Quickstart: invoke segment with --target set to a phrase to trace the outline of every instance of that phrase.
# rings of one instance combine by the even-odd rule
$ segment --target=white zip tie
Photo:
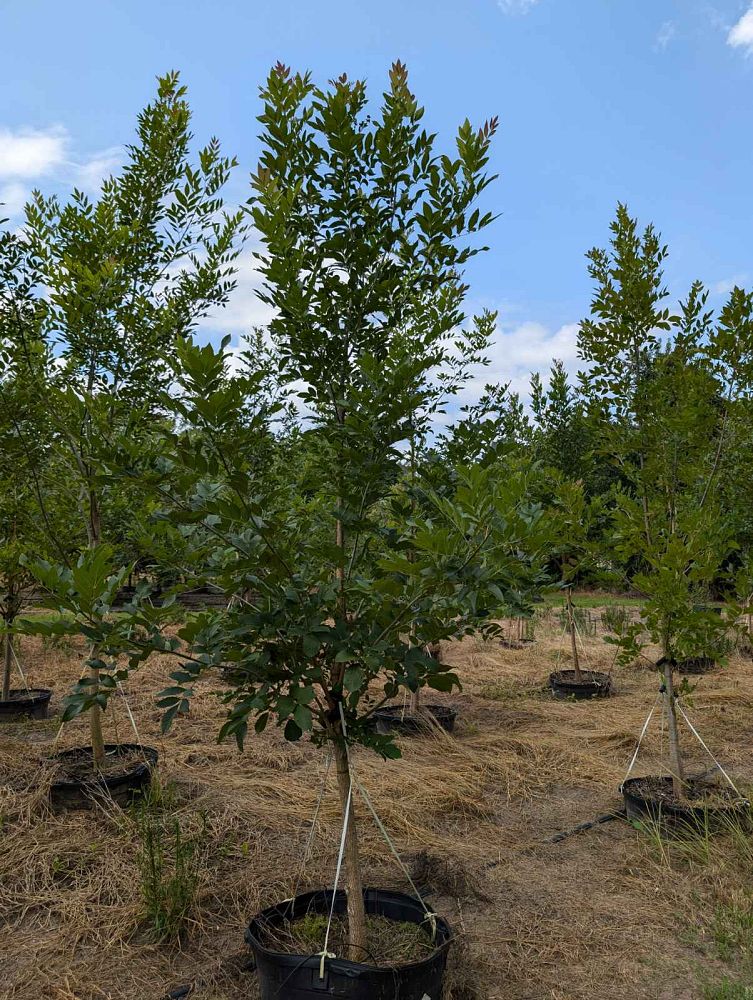
[[[659,693],[645,721],[642,729],[633,755],[624,778],[622,784],[628,779],[636,762],[643,739],[644,738],[660,697],[662,693]]]
[[[730,777],[719,762],[715,757],[691,722],[678,699],[676,699],[676,705],[694,736],[705,750],[711,759],[732,788],[735,793],[742,798],[741,794]]]

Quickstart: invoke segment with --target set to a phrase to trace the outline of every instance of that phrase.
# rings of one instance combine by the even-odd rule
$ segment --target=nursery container
[[[441,1000],[447,955],[452,937],[451,929],[445,921],[436,916],[436,948],[428,957],[412,963],[381,967],[339,958],[327,959],[324,965],[324,978],[321,978],[320,956],[287,954],[274,950],[267,945],[270,934],[286,922],[312,913],[328,915],[333,897],[332,890],[320,890],[299,895],[262,911],[249,924],[245,936],[254,953],[261,992],[261,1000],[321,1000],[325,997],[348,998],[352,1000]],[[402,893],[367,888],[364,892],[366,915],[377,915],[394,921],[423,924],[427,914],[418,899]],[[334,896],[334,912],[339,915],[347,913],[346,893],[339,891]]]
[[[382,734],[395,733],[399,734],[412,735],[422,732],[430,731],[435,723],[448,733],[454,730],[457,714],[455,710],[447,706],[435,705],[421,705],[418,714],[412,714],[398,706],[387,706],[374,712],[372,718],[378,732]]]
[[[698,656],[676,661],[676,668],[679,673],[684,674],[704,674],[709,672],[714,669],[716,665],[716,661],[713,657],[707,656]]]
[[[96,798],[109,798],[119,805],[126,806],[147,789],[151,782],[152,773],[157,764],[158,754],[156,749],[138,744],[107,744],[105,748],[106,757],[113,758],[135,755],[125,769],[111,774],[97,772],[92,768],[93,752],[90,746],[73,748],[54,755],[50,760],[59,764],[73,766],[80,765],[84,773],[78,775],[70,774],[54,777],[50,787],[50,796],[53,807],[60,809],[88,808]]]
[[[549,683],[553,696],[558,699],[568,699],[583,700],[606,697],[613,693],[612,682],[610,675],[605,673],[586,670],[581,670],[581,680],[577,680],[575,670],[561,670],[550,674]]]
[[[0,722],[9,721],[17,721],[24,718],[37,719],[47,718],[52,691],[48,689],[11,689],[9,700],[0,701]]]
[[[661,824],[678,826],[683,825],[695,828],[701,828],[724,819],[741,819],[750,812],[750,801],[738,796],[731,787],[714,788],[715,798],[709,805],[695,805],[672,801],[672,778],[665,776],[648,776],[628,779],[619,787],[624,799],[627,819],[640,821],[648,819]],[[708,784],[697,780],[696,787],[702,791],[708,789]],[[693,789],[693,778],[689,779],[691,793]]]

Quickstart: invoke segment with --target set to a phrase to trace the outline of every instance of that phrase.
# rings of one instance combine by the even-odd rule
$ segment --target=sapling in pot
[[[549,511],[553,558],[560,570],[561,588],[564,592],[566,628],[569,639],[569,651],[572,668],[558,670],[550,675],[549,683],[555,697],[582,699],[608,696],[612,691],[611,675],[603,672],[584,669],[578,641],[578,626],[573,600],[573,588],[576,581],[587,574],[592,578],[606,573],[601,565],[604,522],[604,503],[601,497],[586,498],[583,481],[569,481],[559,477],[555,487],[552,504]]]
[[[438,997],[449,931],[436,917],[435,956],[417,965],[368,971],[368,914],[422,922],[425,912],[411,897],[389,898],[362,885],[353,765],[359,746],[390,758],[400,756],[392,737],[376,732],[371,722],[377,708],[422,686],[449,693],[459,682],[448,666],[427,652],[428,645],[477,631],[499,634],[491,613],[509,601],[521,564],[509,539],[500,470],[459,469],[449,496],[426,489],[418,505],[405,489],[403,452],[415,414],[432,403],[431,379],[469,339],[462,331],[463,266],[476,251],[464,241],[491,220],[473,205],[489,181],[484,173],[494,122],[476,130],[465,122],[458,132],[456,157],[437,155],[434,137],[421,129],[422,110],[409,90],[404,66],[395,63],[380,111],[368,115],[365,85],[342,77],[324,89],[278,64],[262,89],[262,153],[249,210],[261,238],[262,297],[275,311],[269,334],[278,358],[279,380],[299,395],[307,456],[305,489],[267,491],[253,464],[255,421],[238,428],[225,448],[238,405],[224,352],[181,345],[176,375],[183,432],[166,436],[158,463],[133,453],[120,471],[161,494],[165,519],[206,530],[213,546],[203,576],[236,596],[252,591],[255,597],[197,615],[180,630],[183,662],[162,700],[167,725],[190,697],[197,676],[214,665],[232,663],[240,680],[226,692],[229,715],[220,733],[243,744],[248,731],[278,725],[290,742],[306,737],[333,757],[344,825],[344,894],[335,901],[347,924],[346,964],[323,956],[296,958],[286,973],[289,991],[322,972],[348,996],[358,977],[375,985],[373,995],[393,995],[397,975],[406,998]],[[138,659],[166,643],[148,606],[101,625],[102,643]],[[257,938],[272,917],[252,926],[264,996],[275,996],[274,971],[285,960]],[[276,919],[291,920],[300,912],[295,899],[275,908]],[[332,897],[328,890],[304,902],[326,910]],[[159,473],[166,463],[172,471],[168,489]]]
[[[12,720],[23,717],[45,718],[52,692],[48,689],[30,687],[21,663],[14,633],[15,620],[33,596],[37,583],[25,562],[26,556],[38,556],[50,551],[65,558],[66,550],[60,540],[66,538],[64,527],[67,520],[54,484],[56,480],[55,458],[45,400],[34,392],[34,387],[27,376],[28,371],[40,372],[41,356],[32,349],[22,354],[20,346],[26,336],[32,338],[41,312],[28,281],[29,269],[28,249],[16,232],[0,233],[0,609],[2,657],[2,689],[0,693],[0,720]],[[34,469],[29,475],[23,467],[31,454],[34,458]],[[38,502],[41,498],[45,507],[45,519],[40,518]],[[12,686],[15,673],[21,678],[17,687]]]
[[[635,658],[650,640],[658,650],[656,659],[669,735],[671,778],[651,777],[624,783],[627,806],[656,815],[663,809],[692,817],[695,800],[704,800],[704,788],[688,776],[681,745],[678,714],[683,712],[675,675],[682,662],[713,654],[720,648],[727,623],[702,603],[737,546],[719,499],[719,474],[730,439],[728,429],[731,409],[749,395],[753,379],[753,302],[750,296],[736,288],[716,321],[707,307],[707,294],[700,283],[694,284],[675,316],[664,306],[663,263],[668,253],[651,225],[642,234],[624,206],[619,206],[609,250],[591,250],[589,270],[596,283],[591,318],[581,325],[578,350],[590,367],[583,380],[594,416],[599,419],[601,451],[618,467],[621,482],[615,493],[613,552],[625,568],[637,569],[629,582],[646,597],[639,621],[631,624],[615,639],[625,659]],[[644,783],[643,793],[630,798],[635,781]]]
[[[34,326],[13,329],[10,340],[17,357],[40,359],[40,363],[19,366],[19,375],[45,404],[59,461],[58,473],[74,495],[70,518],[84,530],[86,551],[64,570],[40,563],[38,576],[50,590],[45,604],[70,616],[57,622],[28,621],[26,630],[58,635],[79,630],[88,638],[87,675],[78,683],[91,694],[88,706],[90,745],[61,759],[61,771],[75,771],[72,780],[124,767],[118,747],[106,749],[102,720],[107,690],[115,688],[126,670],[103,658],[92,622],[108,616],[113,605],[112,577],[122,585],[131,571],[109,546],[117,531],[107,517],[126,487],[108,482],[105,465],[112,439],[121,433],[135,442],[144,442],[156,421],[159,396],[169,377],[168,355],[177,337],[187,334],[208,310],[224,302],[230,289],[240,215],[223,213],[220,192],[232,166],[214,140],[200,152],[197,167],[190,162],[190,110],[176,73],[160,79],[157,97],[139,116],[136,141],[127,148],[127,161],[119,175],[104,180],[96,201],[75,190],[67,204],[35,192],[26,209],[26,220],[19,237],[27,252],[28,286],[33,288],[37,307]],[[76,617],[69,597],[73,585],[82,586],[82,619]],[[39,477],[38,454],[29,448],[24,472]],[[144,756],[129,745],[126,749],[128,758]],[[41,512],[46,517],[45,497],[38,496]],[[64,720],[75,714],[75,703],[66,710]]]

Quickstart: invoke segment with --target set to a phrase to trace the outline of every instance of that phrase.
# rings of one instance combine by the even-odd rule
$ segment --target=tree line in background
[[[324,88],[278,64],[262,88],[262,154],[247,204],[228,209],[221,192],[234,166],[213,140],[194,157],[186,93],[175,74],[161,80],[155,101],[142,112],[125,167],[93,200],[78,191],[65,201],[35,193],[22,226],[0,236],[0,608],[7,627],[4,697],[9,693],[13,624],[20,630],[87,636],[87,672],[67,702],[66,718],[88,711],[95,758],[103,755],[102,714],[118,682],[154,651],[174,656],[176,669],[161,699],[167,724],[188,702],[197,676],[216,665],[235,667],[223,732],[242,744],[248,730],[279,724],[290,741],[307,735],[333,749],[345,815],[350,803],[348,748],[358,742],[391,757],[397,748],[367,723],[376,707],[406,691],[454,689],[459,679],[429,651],[435,643],[475,632],[494,636],[500,615],[527,615],[543,586],[600,585],[645,596],[642,622],[614,637],[624,657],[634,657],[649,638],[660,646],[671,695],[673,662],[719,649],[722,627],[707,602],[723,595],[740,611],[753,590],[751,488],[753,480],[753,295],[737,287],[716,315],[700,282],[673,307],[662,277],[667,251],[653,226],[643,229],[620,204],[607,247],[587,254],[594,297],[577,339],[583,372],[574,382],[555,359],[548,380],[532,376],[530,408],[505,385],[487,385],[477,399],[459,407],[496,337],[496,315],[466,316],[464,270],[493,216],[478,205],[491,179],[485,171],[497,121],[459,127],[452,155],[438,151],[400,63],[394,64],[379,110],[369,113],[365,84],[342,77]],[[263,298],[275,316],[266,330],[240,331],[240,348],[201,344],[200,321],[231,298],[239,252],[253,234]],[[180,588],[213,585],[231,598],[228,609],[200,612],[176,623],[174,598]],[[363,925],[356,832],[352,821],[347,858],[351,927]],[[40,589],[61,618],[18,621],[27,598]],[[136,590],[117,616],[110,612],[129,581]]]

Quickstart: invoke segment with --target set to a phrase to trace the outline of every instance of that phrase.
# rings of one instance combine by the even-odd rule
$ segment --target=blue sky
[[[367,78],[378,95],[392,59],[405,60],[431,127],[447,138],[466,115],[478,123],[495,114],[502,120],[491,164],[500,175],[486,201],[501,217],[487,234],[492,250],[470,268],[471,303],[500,309],[500,328],[491,374],[523,387],[528,371],[546,369],[553,356],[575,368],[575,324],[587,312],[590,290],[583,254],[591,245],[604,243],[616,202],[624,199],[643,221],[655,221],[671,248],[668,282],[678,295],[698,276],[711,285],[717,304],[732,282],[753,285],[753,183],[753,5],[747,0],[382,0],[368,3],[359,0],[66,0],[7,0],[0,11],[3,64],[0,76],[0,201],[16,212],[32,186],[57,191],[78,184],[94,189],[101,175],[117,166],[122,144],[131,138],[136,113],[153,95],[155,75],[175,67],[188,85],[197,139],[216,134],[241,163],[231,195],[245,197],[247,175],[256,160],[257,88],[269,66],[279,59],[324,81],[342,72]],[[232,309],[216,325],[235,333],[264,317],[253,296],[254,279],[247,265]]]

